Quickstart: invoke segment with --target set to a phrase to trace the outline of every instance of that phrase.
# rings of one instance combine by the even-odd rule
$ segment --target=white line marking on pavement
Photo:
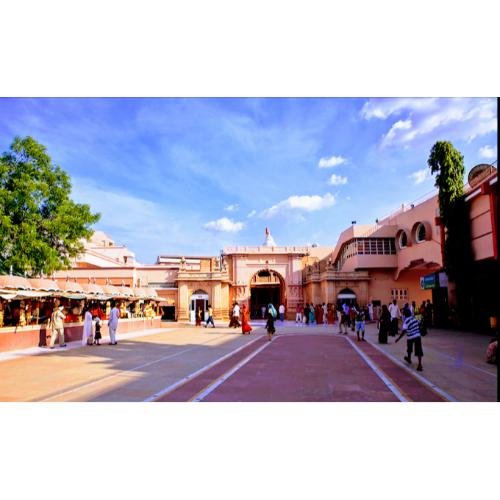
[[[346,337],[346,339],[351,345],[355,350],[384,383],[389,389],[399,400],[403,402],[407,402],[408,400],[391,382],[385,375],[371,360],[365,353],[358,348],[350,338]]]
[[[457,400],[452,396],[424,377],[410,369],[404,364],[395,357],[373,343],[369,342],[373,347],[379,351],[387,356],[399,366],[406,370],[409,373],[449,401],[452,402],[457,402]]]
[[[266,343],[244,359],[234,367],[218,379],[213,383],[209,385],[206,389],[199,393],[192,401],[195,402],[199,402],[201,401],[218,387],[232,375],[243,366],[247,363],[264,349],[268,347],[272,342],[266,342]]]
[[[224,336],[224,333],[206,342],[204,342],[199,345],[185,349],[176,353],[165,356],[144,364],[135,367],[127,370],[122,370],[119,372],[109,376],[84,384],[72,389],[58,393],[48,398],[39,401],[49,401],[56,398],[90,387],[96,384],[102,384],[103,381],[107,381],[113,378],[121,376],[125,373],[139,370],[147,366],[149,366],[165,360],[173,358],[187,352],[198,348],[205,344],[209,344],[214,341],[218,338]]]
[[[251,345],[261,338],[259,337],[252,341],[239,347],[236,349],[210,363],[163,389],[144,400],[144,402],[151,402],[162,397],[197,376],[233,355],[250,345]]]

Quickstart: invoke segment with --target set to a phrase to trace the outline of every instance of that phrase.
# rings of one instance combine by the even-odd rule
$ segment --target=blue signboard
[[[424,289],[429,289],[436,288],[439,286],[436,278],[436,274],[432,273],[434,274],[427,275],[421,278],[421,288]]]

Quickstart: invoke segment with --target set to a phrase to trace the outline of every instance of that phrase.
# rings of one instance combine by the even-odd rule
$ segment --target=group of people
[[[406,355],[404,359],[408,364],[412,363],[411,356],[414,353],[418,360],[417,371],[423,371],[422,362],[423,353],[422,342],[422,332],[425,333],[427,325],[431,324],[425,314],[421,314],[421,308],[417,313],[414,301],[411,305],[407,303],[400,311],[396,300],[392,300],[394,301],[388,306],[384,304],[378,322],[378,342],[382,344],[387,343],[388,334],[398,338],[395,339],[396,344],[406,333],[407,343]],[[343,334],[347,335],[349,328],[356,333],[357,341],[365,341],[365,323],[366,315],[364,310],[355,304],[350,305],[344,302],[338,312],[339,316],[339,334]],[[399,331],[399,321],[402,321],[401,331]],[[423,303],[424,309],[427,304]]]
[[[306,303],[304,307],[302,304],[297,304],[296,309],[296,314],[295,323],[299,325],[303,324],[312,325],[322,324],[326,326],[329,324],[333,324],[335,320],[335,308],[333,305],[324,303],[320,304]]]
[[[85,310],[82,338],[81,341],[82,345],[99,345],[102,338],[101,327],[101,319],[99,315],[93,315],[89,306]],[[50,349],[54,349],[56,340],[59,340],[59,347],[66,347],[64,331],[64,322],[66,315],[64,312],[64,306],[62,305],[55,308],[50,318],[49,327],[49,331],[51,331],[51,336],[49,345]],[[116,334],[120,312],[115,303],[112,303],[112,307],[108,321],[108,325],[110,340],[109,345],[117,345]]]

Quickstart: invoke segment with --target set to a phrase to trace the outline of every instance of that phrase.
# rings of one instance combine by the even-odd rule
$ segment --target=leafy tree
[[[71,190],[70,176],[58,166],[53,165],[45,147],[30,137],[15,137],[9,151],[0,156],[0,269],[4,272],[11,267],[15,274],[26,274],[33,277],[42,274],[50,275],[52,272],[70,267],[70,258],[77,256],[83,249],[82,238],[89,238],[93,232],[90,226],[99,220],[100,214],[92,214],[89,205],[75,203],[69,197]]]
[[[437,175],[435,184],[439,191],[438,197],[441,220],[445,228],[444,266],[449,278],[456,283],[458,313],[462,324],[467,321],[470,304],[467,303],[468,297],[467,291],[470,285],[470,277],[469,273],[473,259],[469,213],[469,209],[464,197],[463,182],[465,170],[463,156],[449,141],[437,141],[432,148],[428,161],[432,173]]]
[[[465,170],[463,156],[459,151],[454,148],[451,142],[445,141],[437,141],[432,148],[428,161],[432,174],[436,174],[435,186],[439,188],[439,195],[438,195],[441,220],[446,227],[453,212],[455,201],[463,196],[463,181]]]

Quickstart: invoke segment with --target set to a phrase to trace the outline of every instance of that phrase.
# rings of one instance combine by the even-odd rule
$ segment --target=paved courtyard
[[[397,345],[391,337],[388,345],[378,345],[375,324],[367,325],[366,342],[357,342],[354,333],[339,335],[337,326],[298,326],[291,322],[277,323],[277,336],[269,343],[262,323],[253,322],[254,330],[251,335],[242,335],[240,329],[229,329],[226,325],[208,329],[173,323],[161,329],[118,335],[118,345],[110,346],[106,337],[102,346],[81,346],[79,342],[70,343],[67,348],[50,350],[37,348],[0,354],[0,401],[53,401],[180,402],[184,401],[229,402],[347,402],[450,401],[485,402],[497,400],[497,369],[483,361],[488,335],[433,329],[424,340],[424,372],[415,372],[416,364],[409,366],[402,360],[406,344],[403,338]]]

